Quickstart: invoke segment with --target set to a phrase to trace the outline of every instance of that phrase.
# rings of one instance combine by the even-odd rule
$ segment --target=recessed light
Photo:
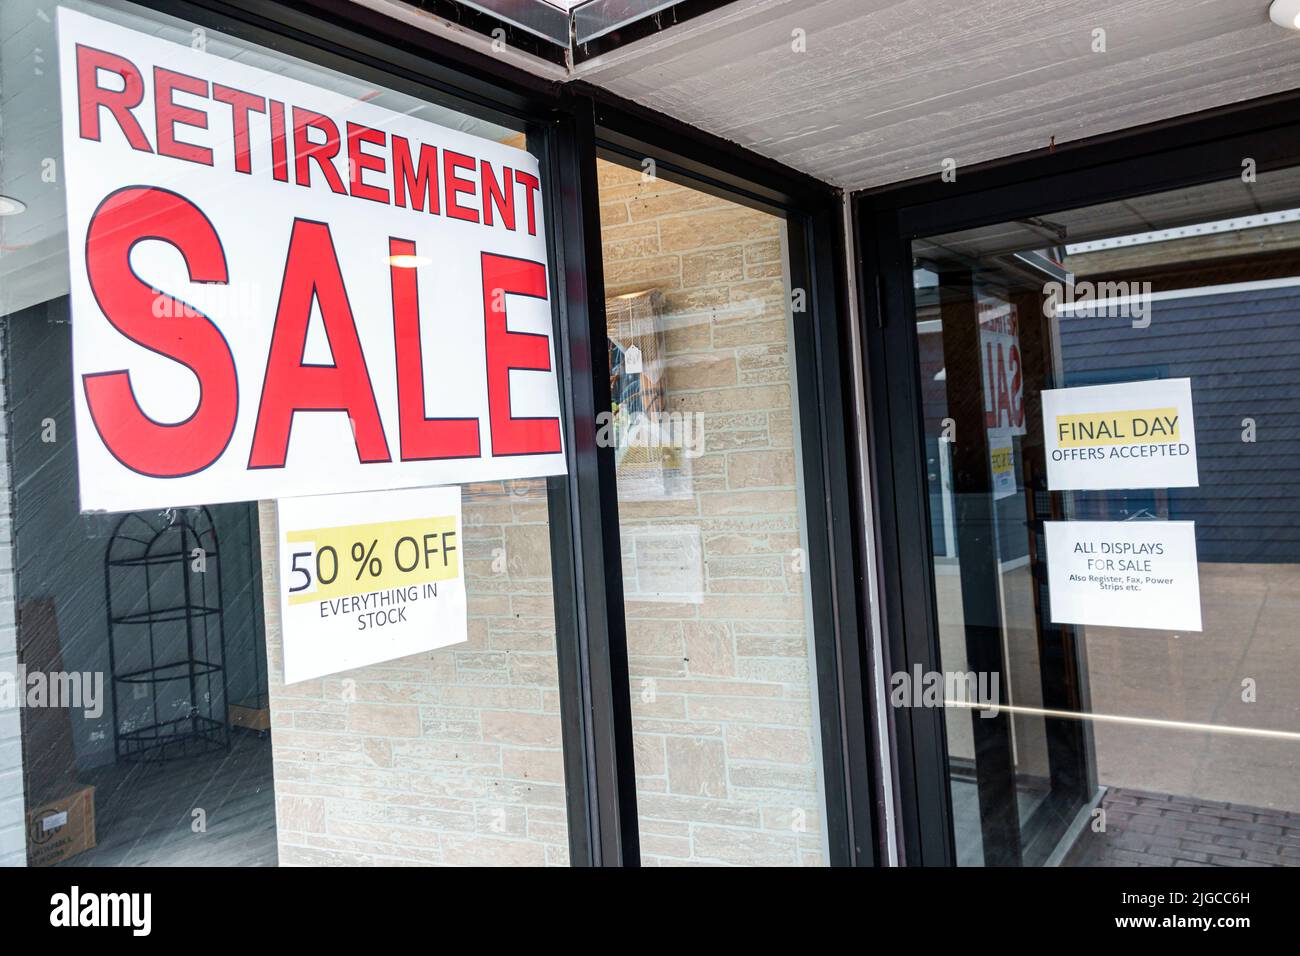
[[[389,264],[398,268],[414,268],[430,264],[432,260],[427,257],[415,255],[393,255],[389,257]]]
[[[0,216],[7,216],[16,215],[26,210],[26,204],[16,198],[0,195]]]
[[[1270,18],[1276,25],[1295,30],[1300,30],[1300,0],[1273,0],[1269,9]]]

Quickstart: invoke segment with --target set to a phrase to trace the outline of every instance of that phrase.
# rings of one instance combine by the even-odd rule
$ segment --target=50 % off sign
[[[455,516],[438,516],[412,520],[314,529],[292,532],[287,536],[292,547],[290,571],[294,580],[289,589],[289,603],[293,604],[353,596],[377,590],[425,585],[456,578],[459,574],[459,550]]]
[[[467,632],[461,541],[461,516],[459,487],[282,499],[276,506],[280,525],[280,580],[287,683],[379,662],[466,640]]]

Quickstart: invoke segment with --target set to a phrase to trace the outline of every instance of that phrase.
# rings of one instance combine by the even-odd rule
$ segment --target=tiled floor
[[[66,861],[68,866],[149,866],[172,865],[233,866],[276,866],[277,859],[274,798],[270,739],[243,731],[233,731],[230,751],[189,757],[161,765],[117,764],[86,775],[83,782],[95,784],[97,847]]]
[[[981,834],[977,784],[973,780],[953,777],[950,782],[954,819],[954,826],[958,867],[984,866],[983,844]],[[1046,796],[1045,791],[1018,785],[1017,807],[1022,828]]]
[[[1300,731],[1294,682],[1300,663],[1294,625],[1300,617],[1300,563],[1231,564],[1202,562],[1197,566],[1204,630],[1196,633],[1093,626],[1083,628],[1090,712],[1163,721],[1163,725],[1102,721],[1094,724],[1097,777],[1107,785],[1151,793],[1195,795],[1195,802],[1300,809],[1300,762],[1296,758],[1295,741],[1272,736],[1271,731]],[[1003,569],[1001,581],[1006,621],[1003,637],[1008,675],[1002,686],[1010,703],[1032,707],[1042,706],[1036,579],[1023,567]],[[936,583],[944,671],[966,671],[965,634],[959,576],[936,561]],[[1013,716],[1016,771],[1026,775],[1049,776],[1044,719],[1030,715]],[[949,756],[974,758],[971,716],[947,715]]]
[[[1300,866],[1300,814],[1121,788],[1110,788],[1103,800],[1105,832],[1085,831],[1065,862],[1066,866]]]

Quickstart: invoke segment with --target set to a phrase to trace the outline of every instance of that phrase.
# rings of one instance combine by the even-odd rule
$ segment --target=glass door
[[[1285,170],[917,239],[911,245],[915,388],[919,393],[933,614],[939,674],[902,676],[940,689],[954,860],[960,865],[1288,865],[1300,862],[1300,711],[1294,689],[1300,668],[1294,625],[1300,594],[1300,172]],[[895,674],[894,704],[930,703]]]

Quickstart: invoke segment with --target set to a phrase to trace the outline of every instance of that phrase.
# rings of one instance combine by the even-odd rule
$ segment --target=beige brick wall
[[[543,481],[467,486],[462,513],[469,619],[469,642],[288,687],[283,684],[279,612],[276,595],[274,507],[263,502],[260,513],[279,852],[281,865],[375,864],[516,865],[567,865],[568,859],[545,488]]]
[[[816,865],[825,863],[820,776],[807,625],[794,442],[789,302],[784,263],[784,222],[774,217],[603,161],[599,172],[607,296],[657,289],[662,293],[669,410],[702,414],[704,455],[691,461],[692,493],[686,500],[619,501],[623,528],[698,525],[703,553],[704,591],[700,604],[629,600],[626,605],[643,861],[652,864],[706,863]]]

